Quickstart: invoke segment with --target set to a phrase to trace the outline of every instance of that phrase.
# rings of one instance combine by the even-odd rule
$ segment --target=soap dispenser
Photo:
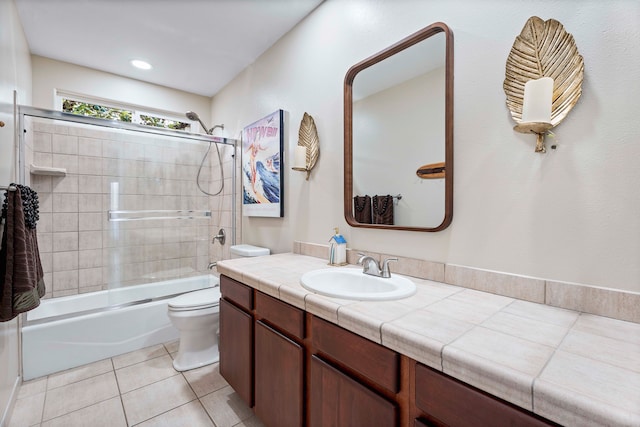
[[[346,259],[346,241],[344,237],[339,233],[339,229],[337,227],[333,229],[335,233],[329,240],[330,244],[329,251],[329,265],[336,266],[342,266],[347,264]]]

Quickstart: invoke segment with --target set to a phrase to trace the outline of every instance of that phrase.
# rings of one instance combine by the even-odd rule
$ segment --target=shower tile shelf
[[[59,176],[66,176],[67,172],[66,168],[60,168],[44,166],[38,166],[30,163],[30,173],[33,175]]]
[[[112,222],[127,221],[152,220],[177,219],[211,219],[211,211],[205,210],[108,210],[108,220]]]

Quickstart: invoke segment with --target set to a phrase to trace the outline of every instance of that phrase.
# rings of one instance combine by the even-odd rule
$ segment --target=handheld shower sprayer
[[[208,135],[211,135],[216,128],[219,128],[224,129],[224,124],[216,125],[211,128],[207,128],[207,126],[203,123],[198,114],[192,111],[187,111],[186,113],[186,117],[190,120],[194,121],[198,121],[202,127]]]
[[[203,167],[212,145],[213,141],[209,141],[209,146],[201,162],[196,178],[196,185],[199,190],[206,195],[213,196],[219,195],[224,189],[224,171],[220,152],[217,142],[215,145],[220,173],[220,189],[215,193],[210,193],[204,190],[200,185],[200,175]],[[220,128],[224,130],[224,125],[222,124],[213,126],[209,130],[199,117],[198,114],[192,111],[187,111],[185,115],[189,120],[198,121],[207,134],[211,135],[216,128]],[[223,233],[221,243],[224,244],[224,235]]]

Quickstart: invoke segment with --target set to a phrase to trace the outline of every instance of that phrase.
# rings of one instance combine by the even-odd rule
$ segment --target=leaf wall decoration
[[[583,57],[579,54],[572,35],[565,31],[561,23],[552,19],[545,21],[535,16],[529,19],[520,33],[516,38],[506,63],[506,74],[503,86],[507,99],[506,103],[511,113],[513,120],[517,123],[521,122],[525,83],[529,80],[544,77],[550,77],[554,79],[553,99],[551,117],[551,123],[554,127],[563,120],[581,96],[584,70]]]
[[[315,123],[312,117],[305,112],[302,119],[299,131],[299,135],[298,146],[302,146],[306,147],[307,180],[311,170],[315,165],[319,156],[319,139]]]

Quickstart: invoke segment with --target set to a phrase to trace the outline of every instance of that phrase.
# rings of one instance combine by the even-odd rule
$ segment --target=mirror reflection
[[[452,46],[450,33],[444,24],[434,24],[351,68],[345,80],[345,217],[352,226],[435,231],[445,228],[451,222],[452,208]]]

